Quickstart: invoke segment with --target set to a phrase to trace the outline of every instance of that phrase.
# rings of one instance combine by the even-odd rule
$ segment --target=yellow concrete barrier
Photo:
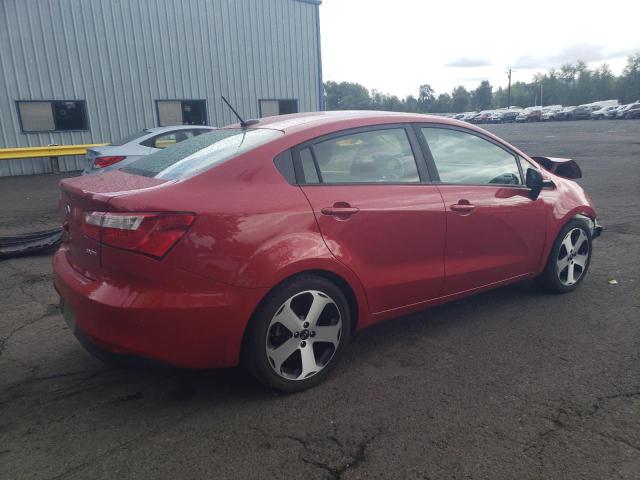
[[[7,160],[42,157],[55,157],[75,155],[85,155],[88,148],[107,145],[104,142],[99,144],[69,145],[63,145],[36,147],[0,148],[0,160]]]

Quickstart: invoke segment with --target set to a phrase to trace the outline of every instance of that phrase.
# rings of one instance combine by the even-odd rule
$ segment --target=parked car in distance
[[[543,108],[541,115],[541,119],[542,121],[546,121],[555,120],[556,118],[557,113],[561,111],[564,108],[560,105],[552,105],[554,106],[550,106]]]
[[[242,364],[268,387],[288,392],[304,390],[324,380],[343,353],[353,332],[388,319],[517,281],[534,278],[547,290],[570,293],[585,279],[592,255],[592,239],[600,233],[592,200],[574,180],[582,174],[574,160],[530,156],[483,129],[448,118],[407,113],[353,112],[317,112],[263,118],[244,128],[236,124],[185,141],[98,176],[62,179],[60,204],[65,236],[53,259],[54,284],[61,297],[61,311],[70,328],[87,349],[103,360],[122,362],[127,355],[190,368],[227,367]]]
[[[556,113],[556,120],[573,120],[573,113],[577,107],[575,106],[568,106]]]
[[[503,122],[503,112],[499,111],[493,111],[491,112],[490,112],[488,117],[485,123],[494,124],[504,123]]]
[[[516,118],[516,122],[531,122],[540,121],[542,112],[542,107],[538,106],[528,107],[521,111]]]
[[[629,103],[631,104],[626,104],[619,107],[616,114],[616,118],[624,119],[626,111],[632,107],[633,103]]]
[[[608,106],[595,110],[591,112],[591,118],[595,120],[600,120],[604,119],[609,118],[609,112],[613,111],[617,111],[618,106]]]
[[[494,115],[496,112],[492,110],[483,110],[476,115],[472,118],[471,122],[475,124],[496,123],[495,120],[498,117]]]
[[[509,110],[505,110],[501,111],[502,115],[502,122],[505,123],[510,123],[515,122],[517,117],[520,113],[522,109],[507,109]]]
[[[634,103],[625,111],[624,118],[627,119],[635,119],[640,118],[640,103]]]
[[[459,114],[455,114],[452,118],[456,119],[457,120],[462,120],[465,115],[465,113],[457,113]]]
[[[577,120],[581,120],[590,119],[592,110],[591,106],[587,105],[579,105],[573,112],[573,119]]]
[[[609,119],[615,119],[620,109],[624,107],[624,105],[619,105],[609,110],[606,114],[606,118]]]
[[[121,168],[142,157],[159,151],[167,147],[201,134],[213,131],[215,127],[203,126],[170,126],[145,129],[105,146],[88,148],[83,175],[99,173]]]
[[[478,112],[473,111],[471,112],[466,112],[461,119],[461,120],[472,123],[472,121],[478,113]]]

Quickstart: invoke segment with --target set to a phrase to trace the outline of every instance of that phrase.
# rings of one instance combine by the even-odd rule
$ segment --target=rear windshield
[[[150,177],[168,180],[180,179],[192,176],[223,162],[266,143],[282,135],[282,131],[270,129],[220,129],[194,137],[137,160],[121,169],[125,172]]]
[[[114,142],[110,143],[111,146],[120,146],[133,141],[135,140],[151,133],[149,130],[143,130],[138,132],[129,135]]]

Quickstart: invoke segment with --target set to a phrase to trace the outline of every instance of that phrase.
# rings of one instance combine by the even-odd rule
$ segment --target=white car
[[[556,105],[552,106],[543,108],[541,116],[541,121],[546,121],[555,120],[558,112],[562,111],[563,107],[560,105]]]
[[[601,108],[591,112],[591,118],[595,120],[605,119],[610,117],[610,112],[613,111],[617,111],[618,107],[619,106],[608,106]]]
[[[99,173],[121,168],[143,156],[148,155],[192,137],[213,131],[215,127],[205,126],[182,125],[152,128],[141,131],[105,146],[99,147],[93,147],[87,150],[87,153],[83,175]]]

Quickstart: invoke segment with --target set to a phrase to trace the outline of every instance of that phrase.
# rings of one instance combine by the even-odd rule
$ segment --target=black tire
[[[242,355],[242,363],[261,383],[268,387],[281,392],[290,393],[302,391],[315,386],[324,381],[338,362],[343,353],[350,338],[351,326],[351,315],[348,302],[340,289],[329,280],[321,276],[304,274],[293,278],[276,287],[263,302],[254,315],[247,330]],[[267,344],[273,319],[290,299],[304,295],[309,291],[317,291],[329,297],[339,312],[339,319],[341,326],[337,348],[332,346],[332,353],[327,361],[318,372],[304,379],[289,379],[276,371],[267,354]],[[308,344],[303,348],[310,348],[315,352],[315,345],[310,337],[306,337]],[[302,344],[302,331],[295,339],[300,339]],[[287,362],[298,353],[294,352]],[[287,341],[292,340],[294,336],[289,336]]]
[[[579,218],[574,218],[567,223],[559,233],[554,243],[550,253],[544,271],[535,279],[539,286],[548,291],[558,293],[567,293],[576,289],[586,276],[591,261],[592,253],[592,240],[590,228],[586,220]],[[586,237],[586,247],[580,246],[580,251],[575,253],[579,255],[583,248],[587,248],[587,257],[583,268],[578,265],[570,267],[573,275],[574,269],[581,268],[578,279],[573,283],[567,284],[568,278],[564,278],[568,273],[567,267],[561,269],[558,263],[568,255],[572,256],[562,244],[568,234],[576,229],[580,230]],[[571,258],[572,265],[575,257]]]

